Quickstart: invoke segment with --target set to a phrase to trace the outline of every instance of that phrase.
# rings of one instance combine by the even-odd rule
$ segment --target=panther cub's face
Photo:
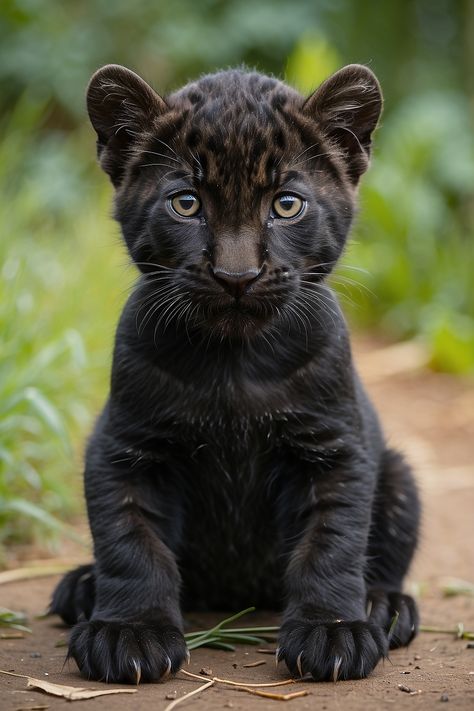
[[[149,297],[142,317],[150,322],[157,318],[165,329],[172,322],[222,335],[245,337],[271,323],[308,318],[316,284],[330,272],[342,251],[350,225],[357,182],[368,164],[371,134],[378,119],[382,103],[378,81],[369,69],[351,64],[334,75],[306,100],[282,82],[254,73],[229,71],[207,76],[164,99],[135,74],[120,66],[108,65],[93,75],[88,92],[89,115],[98,135],[98,152],[102,166],[116,187],[116,215],[133,259],[145,276]]]

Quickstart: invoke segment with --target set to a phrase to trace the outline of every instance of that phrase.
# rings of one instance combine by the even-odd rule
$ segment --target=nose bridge
[[[215,269],[224,271],[230,274],[236,274],[255,271],[258,272],[261,266],[260,261],[260,253],[258,236],[254,230],[248,229],[241,229],[237,231],[229,231],[221,232],[215,241],[213,265]]]

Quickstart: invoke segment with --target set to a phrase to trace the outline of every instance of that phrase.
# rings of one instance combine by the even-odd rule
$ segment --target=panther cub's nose
[[[228,272],[225,270],[211,267],[210,272],[214,279],[221,285],[223,289],[236,299],[241,297],[247,292],[251,285],[257,281],[263,275],[263,269],[251,269],[247,271],[235,273],[233,272]]]

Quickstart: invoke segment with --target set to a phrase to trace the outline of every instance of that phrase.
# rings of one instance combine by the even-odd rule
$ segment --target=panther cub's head
[[[132,257],[144,275],[140,287],[150,291],[146,318],[157,328],[166,328],[172,323],[227,336],[247,336],[285,320],[310,319],[312,292],[319,281],[329,273],[342,252],[352,218],[357,184],[369,161],[371,137],[381,111],[382,99],[379,85],[372,71],[361,65],[348,65],[329,78],[308,99],[278,80],[255,73],[233,70],[206,76],[163,99],[135,73],[118,65],[108,65],[94,74],[89,85],[87,99],[90,118],[97,133],[99,161],[116,188],[116,214]]]

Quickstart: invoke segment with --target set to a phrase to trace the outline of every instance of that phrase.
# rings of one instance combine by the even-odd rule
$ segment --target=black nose
[[[211,267],[210,272],[213,277],[222,287],[226,291],[235,298],[239,298],[245,294],[253,283],[259,279],[263,273],[263,269],[251,269],[245,272],[233,273],[235,272],[228,272],[222,269]]]

